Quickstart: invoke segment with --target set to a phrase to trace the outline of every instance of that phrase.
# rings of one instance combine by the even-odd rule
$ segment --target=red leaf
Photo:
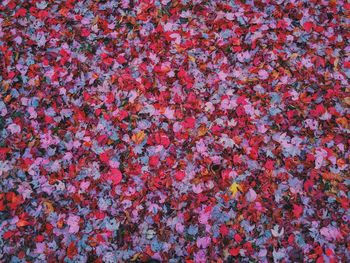
[[[149,162],[150,166],[155,167],[158,165],[159,161],[159,156],[155,155],[156,156],[152,156],[149,158]]]
[[[235,234],[234,237],[235,241],[239,243],[240,242],[243,240],[241,236],[239,234]]]
[[[127,62],[128,61],[124,58],[125,57],[121,55],[116,58],[118,59],[116,59],[119,64],[122,64]]]
[[[227,236],[229,232],[229,230],[226,225],[224,225],[224,224],[220,226],[220,234],[223,236]]]
[[[175,177],[178,181],[182,181],[185,176],[185,173],[182,171],[178,171],[175,173]]]
[[[67,250],[67,256],[71,259],[73,259],[76,254],[77,256],[77,249],[74,243],[75,242],[71,242],[68,247]]]
[[[346,68],[350,68],[350,61],[346,61],[348,62],[343,62],[344,67]]]
[[[274,161],[270,160],[268,160],[267,162],[266,160],[265,167],[267,170],[273,170],[274,166]]]
[[[306,192],[310,192],[312,190],[314,183],[313,181],[308,179],[308,180],[305,181],[304,185],[304,189]]]
[[[162,145],[166,148],[170,145],[170,141],[168,136],[164,134],[158,133],[155,136],[155,140],[157,144],[161,144]]]
[[[95,217],[98,219],[104,219],[105,217],[105,213],[101,211],[96,211],[95,213]]]
[[[314,26],[314,24],[313,23],[309,21],[310,22],[305,22],[303,25],[304,30],[308,32],[308,33],[312,31],[311,30]]]
[[[118,184],[121,182],[122,178],[122,174],[119,169],[113,168],[112,168],[109,177],[108,175],[108,179],[112,180],[113,184],[117,185]]]
[[[8,76],[9,79],[13,79],[15,76],[15,72],[11,71],[10,71],[7,76]]]
[[[231,248],[229,251],[230,255],[235,256],[237,256],[239,254],[240,248]]]
[[[303,207],[295,204],[293,204],[293,214],[298,218],[302,215],[303,211]]]
[[[328,248],[327,248],[325,252],[328,257],[332,256],[334,252],[333,251],[332,249]]]
[[[43,235],[40,235],[36,236],[35,240],[36,242],[40,242],[44,241],[44,236]]]
[[[3,200],[0,200],[0,211],[4,211],[5,210],[5,206]]]
[[[16,17],[21,16],[19,17],[24,17],[25,16],[27,11],[25,11],[27,10],[23,8],[19,8],[16,13],[15,16]]]
[[[186,118],[184,124],[182,125],[186,128],[194,128],[195,126],[196,121],[195,118],[191,117],[187,117],[189,118]]]
[[[84,28],[83,28],[81,32],[81,36],[86,37],[88,37],[90,35],[90,31],[88,29]]]
[[[170,145],[170,141],[168,136],[164,135],[162,135],[161,138],[161,144],[166,148]]]
[[[120,110],[122,111],[119,111],[119,113],[117,117],[118,120],[121,121],[127,117],[128,116],[128,112],[124,110]]]
[[[113,64],[113,58],[108,57],[106,58],[105,58],[102,60],[104,64],[107,64],[105,65],[109,66]]]
[[[101,153],[99,157],[102,162],[107,163],[109,162],[109,157],[107,152],[103,152],[105,153]]]
[[[3,239],[8,239],[13,236],[13,232],[12,231],[8,231],[6,232],[5,232],[3,236],[5,238]]]

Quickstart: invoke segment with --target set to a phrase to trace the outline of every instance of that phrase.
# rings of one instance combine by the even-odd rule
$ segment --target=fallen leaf
[[[144,139],[145,139],[146,135],[144,131],[141,131],[137,133],[132,135],[132,141],[136,144],[141,144]]]
[[[235,182],[230,186],[230,187],[229,189],[232,194],[232,196],[235,196],[238,191],[242,191],[242,189],[240,185]]]

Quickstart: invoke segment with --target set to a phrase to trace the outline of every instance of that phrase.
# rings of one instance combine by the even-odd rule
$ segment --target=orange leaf
[[[345,117],[341,117],[336,119],[337,124],[338,124],[344,127],[345,128],[349,127],[348,126],[348,122],[346,118]]]
[[[145,131],[141,131],[137,133],[132,135],[132,141],[136,144],[138,144],[143,143],[141,142],[145,139],[146,135],[144,132]]]
[[[322,174],[323,179],[331,181],[336,181],[334,180],[341,181],[344,179],[341,176],[330,172],[326,172]]]
[[[200,136],[200,137],[205,135],[206,134],[208,130],[207,127],[203,126],[200,126],[198,130],[198,136]]]
[[[17,227],[23,227],[29,225],[29,222],[26,221],[21,219],[22,220],[20,220],[16,223]]]

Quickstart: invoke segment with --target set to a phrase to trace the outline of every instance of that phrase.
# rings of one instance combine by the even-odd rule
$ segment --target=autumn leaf
[[[71,242],[68,247],[67,250],[67,256],[71,259],[73,259],[76,254],[77,256],[77,249],[74,243],[75,242]]]
[[[136,144],[141,144],[144,139],[145,139],[146,135],[144,131],[141,131],[137,133],[132,135],[132,141]]]
[[[52,212],[53,212],[54,209],[52,204],[50,202],[46,201],[43,203],[45,208],[45,213],[50,214]]]
[[[294,214],[296,218],[298,218],[302,215],[303,211],[303,207],[295,204],[293,204],[293,214]]]
[[[20,219],[17,223],[16,222],[17,227],[22,227],[26,226],[30,224],[28,221]]]
[[[199,137],[204,136],[207,132],[208,131],[207,127],[203,126],[200,126],[198,130],[198,135]]]
[[[341,125],[343,128],[348,128],[348,120],[344,117],[340,117],[336,119],[337,124]]]
[[[118,185],[122,180],[122,174],[120,170],[116,168],[112,168],[110,172],[109,173],[104,176],[106,176],[105,178],[113,182],[114,185]]]
[[[232,194],[232,196],[235,196],[238,191],[242,191],[242,189],[240,185],[235,182],[230,186],[230,187],[229,189]]]
[[[345,180],[339,175],[334,173],[328,172],[326,172],[322,174],[322,178],[326,180],[333,181],[341,181]]]
[[[350,105],[350,97],[347,97],[342,100],[348,105]]]

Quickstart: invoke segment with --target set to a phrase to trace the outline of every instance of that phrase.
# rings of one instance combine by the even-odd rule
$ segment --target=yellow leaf
[[[235,182],[230,186],[230,187],[229,189],[232,194],[232,196],[235,196],[238,191],[242,191],[242,189],[240,185]]]
[[[188,56],[191,61],[194,62],[195,62],[195,58],[192,56]]]
[[[143,132],[145,131],[141,131],[137,133],[132,135],[132,140],[135,144],[139,144],[142,143],[142,142],[146,136],[147,135]]]

